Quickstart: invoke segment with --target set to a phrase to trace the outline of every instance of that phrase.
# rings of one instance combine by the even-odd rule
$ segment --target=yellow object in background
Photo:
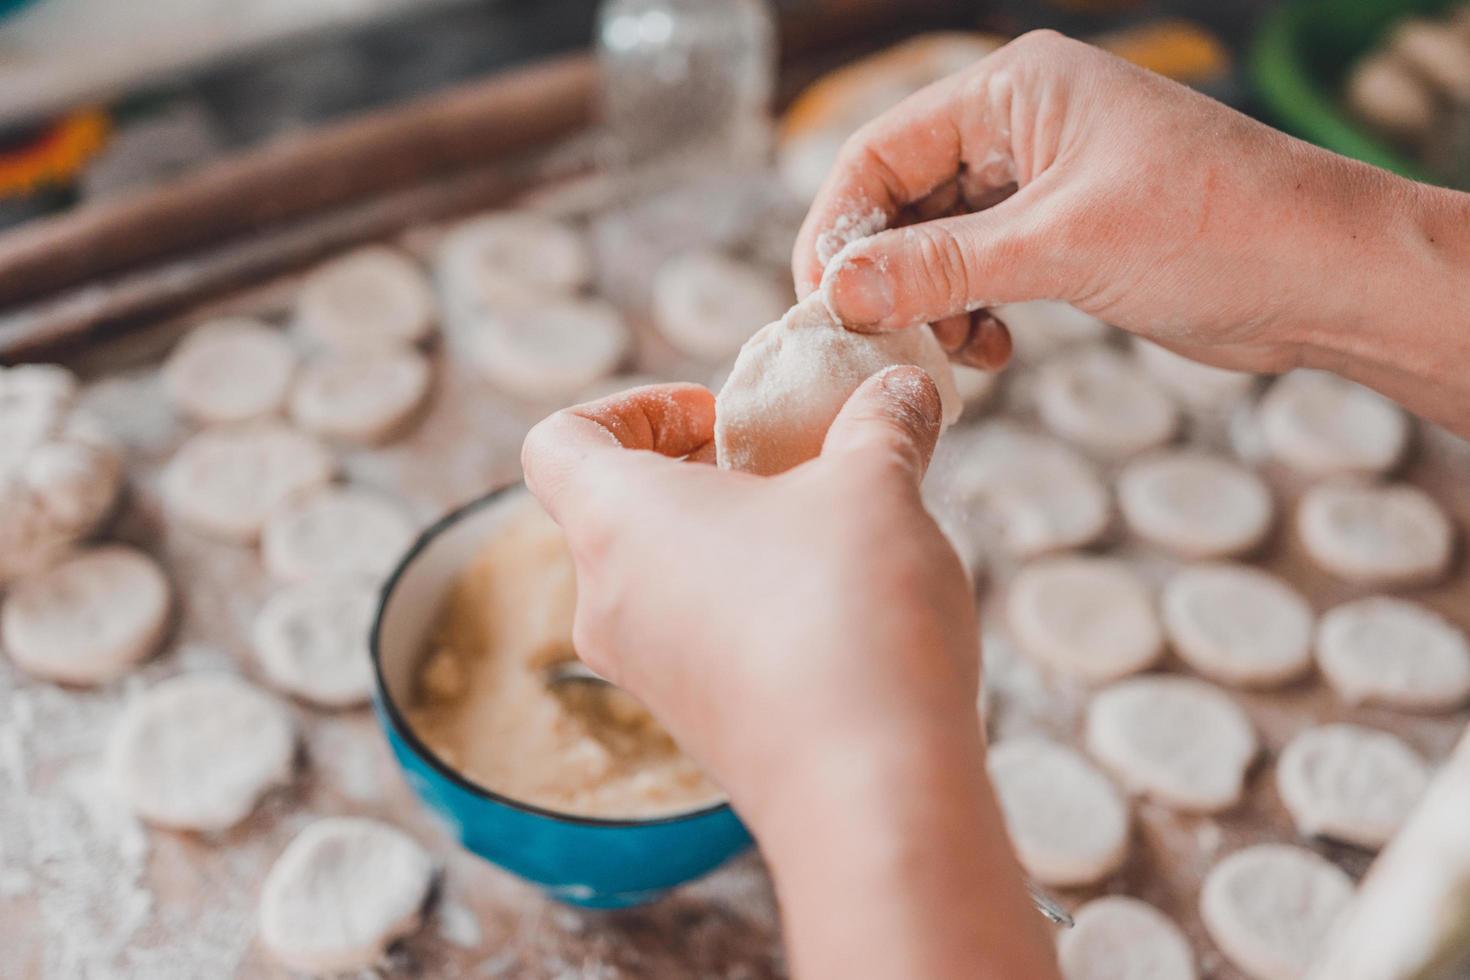
[[[40,131],[32,140],[8,150],[0,150],[0,198],[21,196],[49,185],[64,185],[71,182],[104,145],[109,128],[107,116],[99,109],[84,109],[70,114]]]
[[[1183,83],[1194,85],[1206,84],[1222,77],[1231,68],[1231,56],[1222,41],[1202,26],[1188,20],[1162,20],[1124,29],[1094,38],[1093,43],[1129,61]]]

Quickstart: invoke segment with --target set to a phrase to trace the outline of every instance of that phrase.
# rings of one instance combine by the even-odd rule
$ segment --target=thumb
[[[909,364],[890,367],[867,379],[849,398],[826,433],[821,459],[861,457],[899,469],[917,485],[924,475],[940,433],[942,413],[940,394],[932,378],[922,369]]]

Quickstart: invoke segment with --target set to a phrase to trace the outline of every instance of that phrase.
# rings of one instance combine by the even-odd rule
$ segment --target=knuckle
[[[954,233],[943,226],[922,225],[913,227],[914,245],[918,266],[926,277],[928,290],[943,298],[951,311],[963,308],[970,298],[970,288],[967,257],[961,243]]]

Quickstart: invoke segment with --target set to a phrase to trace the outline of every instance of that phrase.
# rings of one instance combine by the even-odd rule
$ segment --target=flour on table
[[[278,412],[284,403],[296,364],[296,353],[281,331],[258,321],[246,318],[230,318],[210,322],[194,328],[175,348],[161,369],[165,392],[173,404],[186,415],[205,423],[228,423],[248,421]]]
[[[331,973],[366,969],[378,961],[392,943],[418,929],[433,877],[433,865],[427,852],[412,838],[388,824],[360,817],[329,817],[310,824],[291,841],[271,869],[262,890],[259,914],[261,940],[273,957],[290,969],[313,973]]]
[[[372,694],[373,676],[368,637],[376,607],[376,588],[360,581],[316,584],[280,590],[269,598],[254,621],[252,638],[256,656],[269,682],[276,688],[318,705],[337,708],[366,703]]]
[[[426,275],[405,253],[383,246],[368,246],[338,257],[315,269],[303,281],[296,305],[295,327],[310,343],[341,351],[360,351],[423,342],[433,331],[438,315],[436,299]]]
[[[1161,605],[1164,624],[1174,651],[1198,672],[1218,682],[1245,687],[1274,686],[1296,679],[1310,669],[1314,619],[1311,606],[1295,588],[1273,574],[1251,567],[1230,563],[1208,563],[1189,567],[1173,575],[1162,592]]]
[[[1134,356],[1146,372],[1171,395],[1190,408],[1199,411],[1218,411],[1231,407],[1246,398],[1255,386],[1257,378],[1252,374],[1219,368],[1196,361],[1146,340],[1134,336],[1131,345]]]
[[[1417,487],[1406,484],[1373,485],[1350,480],[1320,483],[1305,492],[1298,506],[1298,532],[1309,556],[1324,570],[1344,580],[1364,584],[1393,585],[1429,584],[1445,576],[1452,558],[1455,529],[1436,501]]]
[[[297,744],[296,728],[289,713],[281,703],[241,679],[224,673],[202,672],[175,676],[142,693],[127,706],[110,744],[108,762],[114,785],[132,811],[148,822],[173,829],[219,831],[234,826],[250,814],[266,791],[292,780]]]
[[[1045,425],[1055,434],[1099,456],[1116,459],[1132,456],[1168,442],[1178,431],[1179,419],[1176,404],[1153,380],[1120,353],[1101,346],[1067,352],[1048,361],[1040,369],[1036,393],[1038,410]]]
[[[419,411],[429,392],[433,372],[428,359],[414,348],[400,347],[314,359],[304,367],[290,397],[291,419],[303,429],[324,438],[365,445],[380,445],[402,434]]]
[[[1128,788],[1170,808],[1194,813],[1214,813],[1231,807],[1242,798],[1246,771],[1259,750],[1256,735],[1245,713],[1218,688],[1190,678],[1163,675],[1134,678],[1118,682],[1095,695],[1087,709],[1086,745],[1090,754],[1115,774]]]
[[[1206,876],[1200,898],[1200,913],[1206,929],[1224,956],[1254,980],[1299,980],[1306,975],[1317,948],[1352,897],[1353,883],[1342,870],[1309,850],[1288,845],[1261,844],[1238,851],[1218,863]]]
[[[495,212],[462,222],[449,232],[439,246],[434,263],[437,281],[452,317],[482,312],[494,306],[506,283],[546,294],[575,294],[590,284],[593,276],[593,256],[582,234],[556,219],[528,211]]]
[[[1253,472],[1231,461],[1204,452],[1188,449],[1157,452],[1128,463],[1118,479],[1118,504],[1130,529],[1142,538],[1178,556],[1191,559],[1222,558],[1246,553],[1261,543],[1272,526],[1274,502],[1264,482]]]
[[[270,574],[283,582],[304,583],[347,578],[380,583],[398,562],[414,538],[415,528],[399,505],[374,492],[350,487],[323,487],[291,498],[270,514],[261,537],[263,561]]]
[[[116,678],[155,652],[167,629],[172,602],[170,585],[155,561],[135,549],[115,544],[78,552],[13,584],[0,609],[0,636],[11,659],[32,676],[65,683],[83,685],[104,683]]]
[[[1456,710],[1470,700],[1470,645],[1463,631],[1432,610],[1409,600],[1387,597],[1372,597],[1341,604],[1323,615],[1317,634],[1316,653],[1319,667],[1335,691],[1350,704],[1369,703],[1428,712]]]
[[[733,357],[757,329],[780,318],[791,304],[790,289],[759,268],[716,251],[696,250],[682,252],[662,263],[652,282],[652,302],[654,321],[660,333],[678,349],[693,357],[712,361]]]
[[[528,400],[563,399],[616,372],[630,349],[632,335],[617,308],[602,300],[559,296],[508,286],[502,289],[494,305],[455,324],[451,337],[480,375],[502,391]]]
[[[1357,725],[1336,724],[1307,729],[1295,736],[1282,752],[1276,766],[1276,785],[1280,796],[1301,834],[1319,836],[1377,850],[1393,836],[1429,785],[1429,769],[1423,759],[1398,736]]]
[[[1039,883],[1054,887],[1078,887],[1098,882],[1120,868],[1127,854],[1129,839],[1128,807],[1109,779],[1073,750],[1043,739],[1025,737],[1001,741],[989,750],[988,767],[1012,842],[1027,873]]]
[[[1289,466],[1316,476],[1351,473],[1372,474],[1388,471],[1403,457],[1410,429],[1406,415],[1393,402],[1371,390],[1323,371],[1295,371],[1277,380],[1262,399],[1258,409],[1262,431],[1272,455]]]
[[[1064,980],[1196,980],[1197,976],[1193,953],[1187,939],[1175,923],[1152,905],[1130,897],[1114,895],[1090,901],[1074,914],[1074,927],[1061,932],[1058,941],[1058,960]]]
[[[1012,338],[1014,354],[1018,361],[1035,363],[1071,346],[1103,340],[1109,331],[1108,325],[1101,320],[1066,303],[1050,300],[1035,300],[991,307],[991,313],[1008,326]]]

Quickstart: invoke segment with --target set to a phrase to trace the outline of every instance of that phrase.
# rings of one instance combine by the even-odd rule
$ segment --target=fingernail
[[[884,370],[878,379],[881,389],[921,417],[930,425],[937,425],[941,417],[942,407],[937,386],[925,370],[913,365],[894,365]]]
[[[861,256],[845,259],[839,254],[823,280],[823,299],[832,315],[848,326],[878,326],[893,314],[895,307],[895,298],[890,278],[875,259]]]

